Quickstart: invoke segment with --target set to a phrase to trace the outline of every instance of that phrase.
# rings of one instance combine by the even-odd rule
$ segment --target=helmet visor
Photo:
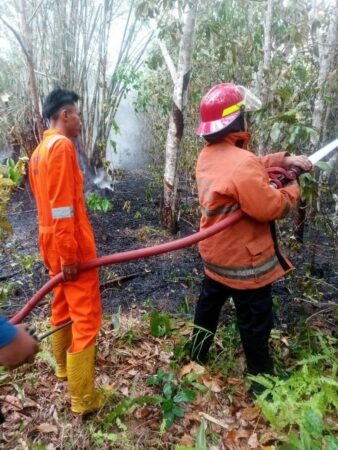
[[[243,100],[245,108],[245,111],[256,111],[262,108],[262,103],[260,99],[253,94],[250,90],[243,86],[237,85],[236,87],[239,89],[243,96]]]

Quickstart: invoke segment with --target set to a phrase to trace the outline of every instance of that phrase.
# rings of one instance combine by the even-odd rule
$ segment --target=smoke
[[[112,192],[114,192],[115,188],[116,181],[115,176],[113,179],[107,172],[107,171],[102,168],[100,168],[96,171],[96,175],[93,179],[93,182],[96,187],[100,189],[107,189],[111,191]]]
[[[115,191],[115,186],[117,183],[115,176],[107,170],[103,168],[99,168],[91,167],[89,160],[86,156],[81,150],[77,152],[79,164],[84,176],[85,188],[85,194],[86,196],[95,191],[108,197]]]

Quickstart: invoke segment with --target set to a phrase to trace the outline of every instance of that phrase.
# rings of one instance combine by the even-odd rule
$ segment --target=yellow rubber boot
[[[66,363],[67,355],[67,351],[71,345],[72,339],[72,334],[71,325],[53,334],[51,338],[52,340],[52,348],[53,352],[56,362],[56,366],[55,373],[56,377],[62,380],[67,379],[67,361]]]
[[[94,389],[94,372],[95,346],[93,345],[83,351],[74,353],[67,352],[67,365],[68,385],[71,397],[71,409],[73,413],[82,414],[97,410],[102,407],[105,402],[105,395],[98,389]]]

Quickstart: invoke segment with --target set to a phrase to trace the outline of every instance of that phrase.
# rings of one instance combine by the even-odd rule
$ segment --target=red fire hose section
[[[82,264],[79,269],[82,272],[102,266],[110,265],[153,256],[177,250],[191,246],[223,230],[241,219],[244,215],[243,211],[239,210],[234,212],[229,216],[223,220],[205,230],[193,234],[184,238],[158,245],[105,256],[91,260]],[[26,304],[22,309],[11,318],[10,322],[14,324],[20,323],[42,299],[47,294],[59,283],[63,280],[61,272],[45,284]]]

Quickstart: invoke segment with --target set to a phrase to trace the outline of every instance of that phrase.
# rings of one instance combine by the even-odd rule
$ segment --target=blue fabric
[[[14,339],[17,334],[17,331],[16,327],[11,324],[2,316],[0,316],[0,348],[3,347],[8,344]]]

